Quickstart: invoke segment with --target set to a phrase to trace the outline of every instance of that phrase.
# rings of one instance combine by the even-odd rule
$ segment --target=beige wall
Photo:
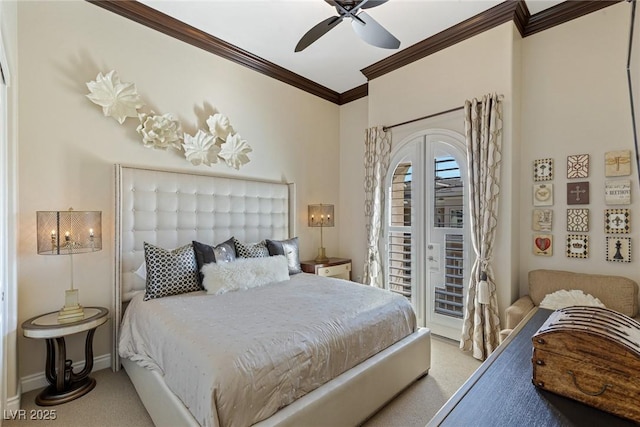
[[[298,185],[297,230],[301,238],[301,257],[312,258],[319,243],[319,234],[305,224],[308,203],[338,203],[340,179],[339,154],[339,107],[321,99],[154,31],[84,1],[18,2],[20,86],[19,125],[19,322],[44,312],[58,310],[63,304],[63,291],[69,286],[69,260],[65,257],[48,257],[35,254],[35,211],[40,210],[101,210],[103,214],[103,251],[75,257],[75,279],[82,305],[111,306],[113,279],[113,163],[119,163],[293,182]],[[143,148],[132,118],[122,125],[102,115],[101,108],[87,100],[85,83],[112,69],[116,70],[124,82],[134,82],[143,98],[155,111],[175,113],[190,133],[208,117],[201,111],[215,107],[228,116],[235,128],[252,147],[251,162],[238,172],[223,165],[194,167],[179,154]],[[20,377],[44,371],[44,342],[19,338]],[[95,340],[95,356],[109,354],[111,344],[110,325],[98,329]],[[339,221],[338,226],[325,235],[325,245],[329,253],[338,253]],[[69,339],[70,359],[82,360],[82,337],[74,336]]]
[[[364,207],[364,146],[365,130],[368,126],[367,108],[368,104],[368,97],[351,102],[340,107],[340,198],[339,207],[340,219],[336,219],[342,224],[339,243],[340,256],[352,259],[352,279],[361,283],[363,274],[367,243],[365,224]]]
[[[512,249],[518,245],[517,231],[519,226],[517,211],[512,208],[510,201],[518,192],[517,179],[514,183],[514,171],[518,170],[518,150],[514,146],[517,134],[512,117],[515,110],[513,82],[519,40],[514,38],[513,23],[506,23],[496,28],[373,80],[369,82],[368,111],[368,126],[390,125],[463,105],[465,100],[492,92],[504,94],[504,138],[502,175],[504,184],[502,192],[505,201],[500,204],[500,225],[497,235],[498,241],[495,252],[497,281],[500,287],[499,305],[504,308],[516,297],[511,285],[517,273],[518,255]],[[459,111],[431,119],[392,129],[394,147],[409,135],[418,131],[431,128],[442,128],[464,133],[463,113]],[[342,150],[343,155],[357,156],[341,159],[342,164],[349,164],[358,170],[349,172],[354,176],[363,176],[362,152]],[[363,116],[364,106],[360,105],[350,110],[342,109],[341,126],[346,127],[344,122],[352,119],[359,124],[358,118]],[[362,181],[343,179],[342,196],[362,193]],[[359,228],[342,229],[343,240],[352,241],[361,238]],[[365,247],[360,247],[361,253],[351,252],[351,258],[363,259]]]
[[[519,201],[523,219],[520,236],[522,243],[520,254],[520,289],[527,294],[526,274],[530,269],[547,268],[594,273],[623,275],[640,282],[639,257],[640,198],[635,160],[632,165],[632,176],[626,177],[632,181],[632,205],[607,207],[604,203],[604,182],[611,179],[604,176],[604,152],[615,150],[634,150],[626,76],[626,65],[630,14],[630,5],[624,2],[527,38],[523,39],[522,108],[522,168],[520,172],[522,191]],[[532,201],[532,167],[534,159],[553,157],[555,164],[553,219],[554,253],[552,257],[533,256],[531,223]],[[632,263],[606,262],[605,254],[604,209],[617,207],[631,209]],[[566,211],[568,207],[587,207],[590,212],[590,232],[591,255],[587,260],[567,258],[564,253],[564,239],[566,235]],[[590,172],[587,180],[590,184],[590,205],[566,206],[566,157],[575,154],[590,154]],[[636,63],[634,70],[636,77],[640,71]],[[635,50],[639,48],[639,38],[635,43]],[[634,95],[638,97],[638,86]]]
[[[2,309],[3,338],[2,371],[4,389],[1,394],[2,398],[2,409],[18,409],[18,395],[17,350],[16,346],[18,330],[17,319],[16,261],[16,222],[15,213],[17,209],[16,193],[17,193],[16,161],[18,77],[17,38],[17,3],[4,1],[0,5],[0,25],[2,44],[8,68],[9,85],[7,89],[7,111],[2,113],[6,122],[5,128],[0,131],[4,134],[0,141],[1,150],[0,159],[0,190],[6,211],[0,214],[5,216],[2,231],[6,231],[6,235],[1,237],[4,241],[1,247],[7,252],[0,255],[6,263],[3,267],[5,271],[0,272],[2,290],[5,294]],[[9,404],[4,406],[8,398]]]

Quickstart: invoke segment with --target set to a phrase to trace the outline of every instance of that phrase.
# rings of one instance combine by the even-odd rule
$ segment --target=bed
[[[202,291],[142,301],[146,282],[138,275],[144,261],[144,242],[170,249],[195,241],[218,243],[232,236],[243,242],[257,242],[265,239],[286,240],[295,235],[295,185],[291,184],[193,174],[116,165],[115,259],[114,324],[113,370],[123,366],[155,424],[171,426],[292,425],[358,425],[414,381],[427,374],[430,367],[430,335],[427,329],[415,327],[413,313],[406,312],[405,305],[383,291],[346,281],[301,273],[268,285],[221,295],[209,295]],[[262,357],[274,363],[273,367],[257,370],[268,376],[279,370],[296,372],[293,392],[285,392],[286,398],[267,399],[276,392],[252,371],[245,375],[249,386],[234,386],[241,381],[237,374],[209,374],[197,364],[212,364],[212,360],[201,356],[213,352],[192,349],[193,340],[204,349],[207,341],[197,342],[200,336],[212,334],[212,340],[218,340],[225,328],[215,332],[214,326],[225,321],[235,325],[232,335],[238,339],[247,335],[246,343],[210,344],[214,347],[243,349],[258,341],[248,336],[254,330],[281,346],[281,341],[314,341],[306,333],[321,327],[329,328],[318,335],[326,340],[317,350],[293,350],[291,360],[269,355]],[[202,325],[209,322],[209,327],[200,330],[183,329],[172,338],[158,338],[162,343],[136,341],[131,335],[145,335],[135,325],[147,324],[158,325],[158,330],[179,330],[190,324]],[[310,313],[324,298],[343,317],[329,321],[320,318],[308,320],[292,308]],[[219,319],[207,318],[198,313],[193,321],[172,313],[196,312],[194,307],[212,303]],[[186,367],[177,367],[175,360],[190,358],[191,370],[206,378],[205,385],[194,383]],[[352,352],[341,345],[348,341],[355,342],[366,351],[350,359],[340,356]],[[143,353],[135,346],[157,348],[157,360],[137,356]],[[340,338],[332,332],[352,323],[355,328]],[[308,359],[332,360],[312,367],[301,361]],[[252,325],[242,311],[259,314],[260,318]],[[207,381],[229,376],[230,382],[211,385]],[[365,323],[374,323],[376,329],[361,329],[360,320],[369,318]],[[365,309],[354,310],[350,301],[360,301]],[[240,397],[230,397],[233,388],[240,388]],[[243,365],[255,365],[255,360],[244,360]],[[290,325],[292,329],[288,335],[283,332]],[[274,380],[280,384],[286,381],[279,377]],[[248,416],[249,407],[258,409]],[[261,355],[258,349],[247,352]],[[380,305],[381,311],[369,311]],[[329,344],[339,346],[329,350]],[[223,306],[230,310],[226,315]]]

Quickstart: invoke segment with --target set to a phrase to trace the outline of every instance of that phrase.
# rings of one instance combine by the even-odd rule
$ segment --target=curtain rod
[[[393,128],[411,123],[418,121],[427,119],[442,115],[448,113],[464,109],[464,105],[459,107],[453,108],[448,110],[414,119],[400,123],[395,124],[383,127],[383,131],[386,131],[392,128]]]

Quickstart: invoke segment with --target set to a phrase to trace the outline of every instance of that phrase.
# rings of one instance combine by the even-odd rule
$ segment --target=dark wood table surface
[[[552,311],[538,308],[527,322],[517,328],[508,338],[483,364],[430,421],[428,426],[479,427],[518,426],[560,426],[601,427],[638,426],[638,424],[567,398],[539,389],[532,384],[532,337],[542,325]]]

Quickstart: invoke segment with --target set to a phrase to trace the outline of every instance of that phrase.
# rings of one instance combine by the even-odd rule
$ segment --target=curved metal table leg
[[[72,361],[66,359],[66,346],[64,337],[52,338],[46,339],[46,344],[47,354],[45,375],[50,385],[41,392],[36,398],[36,404],[42,406],[52,406],[68,402],[76,399],[86,394],[94,388],[96,384],[95,380],[89,376],[93,367],[93,352],[92,348],[93,338],[96,328],[93,328],[87,332],[85,344],[85,367],[78,373],[73,373]],[[57,352],[54,350],[57,342]]]

